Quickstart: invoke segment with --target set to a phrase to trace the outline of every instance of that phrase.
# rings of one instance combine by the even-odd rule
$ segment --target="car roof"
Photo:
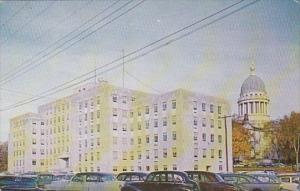
[[[150,173],[142,172],[122,172],[118,174],[118,176],[121,175],[147,175]]]
[[[113,174],[111,173],[97,172],[84,172],[80,173],[76,173],[75,175],[98,175],[102,176],[109,175],[113,176]]]

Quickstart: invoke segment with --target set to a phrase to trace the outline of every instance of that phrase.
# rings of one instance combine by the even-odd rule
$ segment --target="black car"
[[[178,171],[155,171],[157,172],[152,172],[147,176],[145,181],[140,182],[127,182],[121,189],[121,191],[174,191],[199,191],[199,189],[196,182],[195,182],[188,177],[187,173]]]
[[[148,174],[149,173],[139,172],[123,172],[119,174],[118,173],[117,180],[122,181],[131,182],[138,181],[142,181],[146,180],[146,178]]]
[[[211,172],[201,171],[186,171],[187,175],[188,173],[189,178],[197,182],[200,189],[200,190],[211,191],[236,191],[239,189],[237,188],[231,184],[225,183],[221,177],[217,174]]]
[[[36,180],[32,178],[26,177],[15,177],[11,176],[9,177],[2,177],[0,178],[1,186],[1,191],[39,191],[43,191],[43,189],[38,188]]]

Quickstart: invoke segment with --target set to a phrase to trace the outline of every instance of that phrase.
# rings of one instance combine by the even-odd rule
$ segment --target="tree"
[[[251,142],[251,134],[248,129],[244,128],[242,124],[238,122],[233,120],[232,123],[232,136],[233,158],[235,158],[239,160],[242,158],[250,158],[251,154],[252,147]]]
[[[7,150],[7,142],[3,143],[0,142],[0,172],[5,171],[7,171],[7,161],[8,163],[7,158],[8,153]]]
[[[288,163],[293,162],[297,163],[298,164],[299,159],[300,145],[300,113],[295,112],[291,112],[290,116],[285,116],[276,123],[272,123],[268,124],[272,130],[268,135],[271,139],[273,144],[272,148],[276,148],[277,154],[279,156]],[[298,170],[298,166],[297,165],[297,170]]]

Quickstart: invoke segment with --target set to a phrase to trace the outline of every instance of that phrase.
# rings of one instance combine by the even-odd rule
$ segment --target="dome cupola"
[[[251,93],[267,93],[266,90],[265,85],[262,79],[257,76],[256,76],[255,72],[255,68],[256,67],[252,66],[250,68],[251,73],[248,78],[244,81],[241,87],[240,97],[241,96]]]

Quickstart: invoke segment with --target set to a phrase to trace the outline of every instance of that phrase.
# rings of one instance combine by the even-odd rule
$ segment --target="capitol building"
[[[270,100],[268,95],[266,89],[264,82],[261,78],[256,75],[254,66],[250,66],[250,74],[244,81],[241,87],[240,95],[237,102],[238,106],[238,120],[246,122],[244,125],[245,128],[250,129],[249,130],[253,136],[252,139],[253,148],[251,156],[257,159],[265,158],[266,151],[268,147],[268,139],[265,137],[264,132],[265,124],[270,122],[269,109]]]

